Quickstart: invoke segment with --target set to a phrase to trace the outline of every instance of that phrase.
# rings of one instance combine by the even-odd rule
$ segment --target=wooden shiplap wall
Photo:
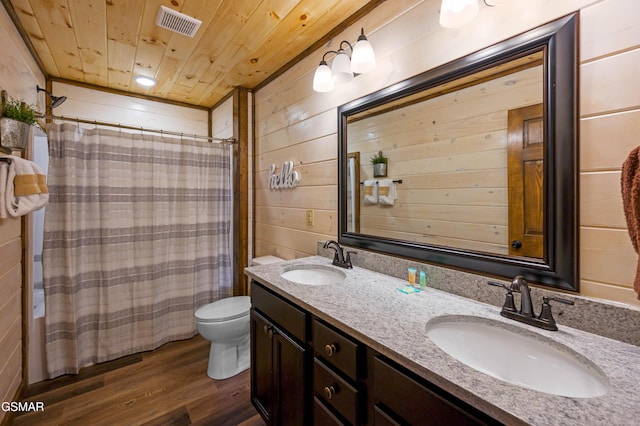
[[[274,254],[289,259],[315,254],[317,240],[335,239],[337,235],[337,106],[570,13],[579,11],[580,135],[580,273],[582,294],[640,306],[632,289],[637,257],[629,241],[623,215],[619,184],[621,165],[629,151],[636,145],[640,119],[640,81],[637,77],[640,59],[640,3],[634,0],[532,0],[525,2],[508,2],[495,7],[481,6],[479,16],[471,23],[459,29],[444,29],[438,25],[439,2],[409,1],[384,2],[321,49],[312,53],[287,72],[256,93],[256,212],[256,255]],[[329,93],[315,93],[312,89],[313,74],[324,52],[335,48],[342,39],[355,41],[362,26],[376,52],[378,68]],[[265,185],[269,164],[292,160],[303,175],[299,187],[293,190],[269,191]],[[305,223],[306,209],[315,209],[315,223],[311,226]]]
[[[211,120],[212,136],[219,138],[229,138],[233,136],[233,100],[231,96],[211,111]]]
[[[185,134],[185,138],[195,134],[203,136],[208,136],[208,110],[182,106],[102,91],[75,85],[58,82],[52,82],[52,93],[57,96],[66,96],[67,100],[53,111],[53,115],[100,121],[113,124],[119,124],[173,132],[180,132]]]
[[[640,144],[640,18],[640,2],[633,0],[608,0],[581,10],[580,71],[580,248],[581,266],[580,270],[582,293],[597,297],[628,302],[636,299],[632,289],[638,257],[631,244],[624,217],[620,192],[621,165],[631,150]]]
[[[23,381],[24,370],[23,365],[23,331],[22,302],[23,274],[22,255],[23,251],[22,218],[0,219],[0,401],[10,401],[14,399]],[[0,89],[5,90],[10,97],[23,100],[30,104],[44,105],[44,97],[37,95],[36,85],[44,86],[45,79],[20,37],[4,8],[0,6],[0,37],[3,45],[0,57]],[[0,422],[5,422],[8,413],[0,409]]]
[[[22,344],[22,253],[21,218],[12,219],[0,219],[0,397],[2,401],[12,401],[22,381]],[[5,416],[4,411],[0,411],[0,416]]]

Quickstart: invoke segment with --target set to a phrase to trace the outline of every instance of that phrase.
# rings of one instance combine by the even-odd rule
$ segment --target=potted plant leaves
[[[0,119],[0,145],[5,148],[12,149],[24,150],[28,141],[30,126],[36,124],[36,117],[37,111],[34,105],[29,105],[22,101],[12,99],[2,103],[2,111]]]
[[[387,177],[387,157],[384,156],[382,151],[377,152],[370,160],[373,166],[373,177]]]

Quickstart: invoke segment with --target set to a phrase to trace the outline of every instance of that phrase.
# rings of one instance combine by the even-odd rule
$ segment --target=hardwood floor
[[[44,412],[31,412],[14,417],[13,425],[110,425],[143,425],[147,426],[164,425],[231,425],[254,426],[265,424],[250,403],[249,370],[232,378],[221,381],[212,380],[206,374],[209,350],[209,342],[197,336],[189,340],[169,343],[154,351],[129,356],[111,362],[85,368],[76,376],[66,376],[32,385],[27,390],[24,401],[44,402]]]

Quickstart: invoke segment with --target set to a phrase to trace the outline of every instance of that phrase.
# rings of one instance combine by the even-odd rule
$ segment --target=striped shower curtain
[[[153,349],[167,342],[191,337],[196,334],[194,311],[202,305],[232,294],[230,235],[230,151],[228,145],[202,143],[101,129],[82,129],[72,124],[52,124],[47,127],[50,155],[48,183],[51,198],[46,210],[43,257],[46,312],[45,321],[46,358],[49,378],[77,372],[80,368],[134,353]]]

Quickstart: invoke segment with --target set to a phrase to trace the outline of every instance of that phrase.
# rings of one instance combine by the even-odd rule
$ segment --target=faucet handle
[[[487,281],[487,284],[494,286],[501,287],[507,290],[507,291],[511,291],[511,288],[502,283],[497,282],[493,281]]]
[[[504,311],[516,312],[514,297],[512,288],[502,283],[497,282],[493,281],[488,281],[487,284],[494,286],[501,287],[507,290],[504,303],[502,309]]]
[[[345,262],[347,268],[351,269],[353,266],[351,262],[351,255],[357,255],[357,252],[353,251],[346,251]]]
[[[557,330],[556,322],[553,316],[551,306],[548,301],[552,300],[569,305],[574,305],[574,302],[569,300],[557,297],[549,296],[543,296],[543,303],[541,308],[541,312],[538,319],[546,322],[550,325],[548,329],[553,331]]]
[[[552,296],[548,297],[547,296],[543,296],[543,302],[549,303],[548,302],[549,300],[553,300],[559,302],[569,305],[574,305],[574,302],[570,300]]]

